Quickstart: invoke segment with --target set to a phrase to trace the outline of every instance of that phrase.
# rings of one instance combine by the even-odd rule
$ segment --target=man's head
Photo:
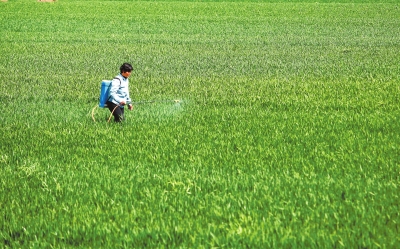
[[[125,77],[126,78],[128,78],[130,75],[133,69],[132,65],[128,63],[125,63],[121,65],[120,70],[121,75]]]

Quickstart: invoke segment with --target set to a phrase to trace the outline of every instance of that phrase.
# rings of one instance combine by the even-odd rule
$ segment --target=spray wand
[[[178,100],[151,100],[149,101],[145,101],[131,102],[132,105],[149,104],[149,103],[162,102],[168,102],[179,103],[182,101]],[[115,110],[115,109],[120,106],[118,104],[112,111],[109,117],[107,122],[111,122],[110,121]],[[92,113],[91,111],[93,121],[96,122],[96,121],[94,117],[94,112],[98,105],[97,105],[92,109]]]

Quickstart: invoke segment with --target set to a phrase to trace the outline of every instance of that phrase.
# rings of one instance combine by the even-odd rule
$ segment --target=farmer
[[[128,105],[129,110],[133,109],[129,92],[129,82],[128,78],[130,77],[133,67],[128,63],[123,63],[120,68],[120,74],[115,77],[112,81],[110,91],[110,96],[107,102],[107,106],[112,113],[114,117],[114,122],[121,122],[124,118],[124,105]]]

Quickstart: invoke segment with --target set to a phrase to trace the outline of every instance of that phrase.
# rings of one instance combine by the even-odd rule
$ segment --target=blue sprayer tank
[[[112,80],[103,80],[101,84],[100,96],[99,103],[99,107],[103,108],[107,107],[106,103],[109,97],[110,88]]]

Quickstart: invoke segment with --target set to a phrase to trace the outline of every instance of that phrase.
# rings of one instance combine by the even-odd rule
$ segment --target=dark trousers
[[[114,103],[110,101],[108,101],[106,102],[108,109],[111,111],[109,112],[113,112],[114,120],[116,122],[121,122],[124,118],[124,108],[119,106]]]

